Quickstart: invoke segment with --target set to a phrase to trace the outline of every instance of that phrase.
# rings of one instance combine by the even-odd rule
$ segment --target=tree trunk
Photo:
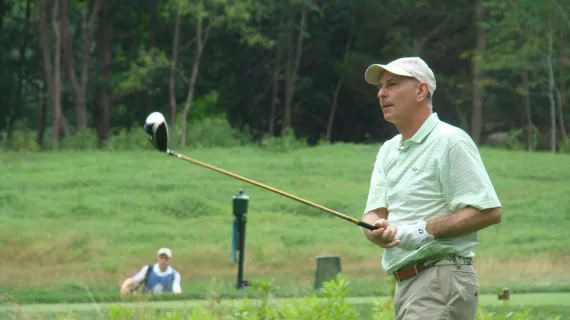
[[[154,88],[151,82],[147,87],[147,94],[146,105],[145,114],[147,114],[147,115],[151,113],[155,106],[154,101]]]
[[[54,110],[54,120],[52,130],[51,145],[54,150],[58,149],[59,145],[59,134],[61,127],[61,118],[62,114],[61,105],[61,31],[57,20],[59,17],[59,0],[55,0],[51,13],[51,18],[52,28],[55,38],[54,40],[50,39],[48,29],[49,31],[47,14],[48,8],[46,0],[40,0],[38,4],[38,22],[40,38],[40,45],[42,53],[42,57],[44,68],[45,81],[47,85],[51,103]],[[51,52],[50,43],[55,42],[53,61],[51,59]]]
[[[87,114],[86,107],[89,69],[91,56],[91,41],[97,22],[101,0],[95,0],[90,16],[87,18],[87,7],[85,7],[81,13],[82,17],[81,26],[82,51],[81,66],[81,72],[79,80],[77,79],[75,53],[72,47],[72,38],[69,31],[69,0],[62,0],[62,39],[63,43],[64,57],[67,62],[66,66],[67,72],[75,102],[76,114],[76,127],[77,131],[87,127]]]
[[[41,106],[39,118],[39,125],[37,135],[37,142],[40,147],[43,147],[44,143],[44,139],[47,117],[47,101],[46,96],[49,96],[49,92],[47,92],[46,84],[45,86],[46,81],[44,81],[42,85],[42,89],[39,94],[38,100],[41,100]],[[45,80],[45,75],[44,78]]]
[[[82,120],[80,117],[80,105],[82,104],[85,109],[85,103],[81,93],[80,87],[78,83],[75,71],[75,58],[69,33],[69,0],[61,0],[61,32],[63,47],[63,55],[66,62],[66,66],[69,82],[72,90],[72,94],[76,104],[76,124],[78,131],[82,124]]]
[[[524,97],[524,102],[525,116],[527,124],[526,123],[527,131],[527,150],[532,153],[533,150],[533,138],[534,128],[532,120],[531,106],[530,99],[530,91],[529,93],[530,88],[529,83],[528,72],[526,71],[522,74],[523,80],[523,85],[525,94]]]
[[[438,35],[447,24],[453,15],[448,15],[445,19],[440,22],[432,31],[428,33],[420,39],[412,39],[412,48],[413,56],[420,56],[423,54],[423,50],[426,43],[431,40],[434,36]]]
[[[283,136],[284,135],[288,134],[291,127],[292,106],[293,96],[294,98],[295,87],[298,71],[300,64],[302,53],[303,36],[305,31],[307,17],[308,13],[308,9],[306,5],[303,5],[301,13],[301,20],[299,26],[299,30],[297,40],[296,53],[294,59],[294,63],[292,67],[288,76],[288,83],[286,88],[285,111],[282,132]],[[289,52],[289,60],[290,62],[290,56],[291,52]],[[290,10],[292,11],[292,7]]]
[[[78,129],[85,128],[88,126],[86,104],[87,98],[89,77],[90,63],[92,55],[91,46],[92,40],[98,28],[98,22],[101,6],[101,0],[95,0],[89,19],[87,21],[87,13],[86,8],[83,13],[82,28],[83,54],[81,77],[81,94],[76,106],[78,123]]]
[[[562,110],[563,104],[563,98],[559,88],[555,85],[556,101],[558,104],[558,121],[560,142],[564,142],[568,139],[566,134],[564,122],[564,117],[563,119],[564,114]]]
[[[175,24],[174,37],[173,41],[172,50],[172,55],[170,72],[169,91],[169,101],[171,110],[171,122],[170,124],[172,132],[176,133],[176,125],[177,105],[175,87],[176,72],[176,68],[178,57],[180,45],[180,28],[181,14],[179,10],[176,15]]]
[[[6,1],[2,1],[0,5],[0,34],[3,35],[4,20],[6,15],[6,11],[10,11],[10,7],[9,9],[8,4]],[[0,75],[4,75],[5,74],[4,69],[5,63],[4,61],[5,57],[4,53],[0,53]],[[0,126],[2,124],[1,120],[0,122]],[[10,132],[7,133],[10,135]]]
[[[18,108],[17,107],[13,107],[11,111],[11,113],[8,117],[7,126],[6,132],[7,130],[7,140],[10,144],[12,141],[13,129],[15,121],[17,118],[17,112]]]
[[[5,16],[6,16],[6,10],[7,4],[5,0],[0,6],[0,34],[3,32],[3,28],[4,24],[3,24]],[[1,68],[3,68],[3,64],[0,63],[0,71],[2,70]],[[8,9],[9,11],[9,8]]]
[[[291,95],[292,78],[293,52],[293,48],[292,41],[294,32],[293,28],[294,22],[293,6],[290,2],[289,9],[289,19],[288,17],[289,28],[286,45],[287,54],[285,66],[285,95],[284,114],[282,124],[282,133],[289,130],[290,123],[287,119],[287,114],[289,113],[288,108],[290,109],[292,93]]]
[[[50,100],[50,104],[53,104],[54,90],[53,67],[51,59],[51,49],[49,43],[51,43],[51,39],[48,32],[48,19],[47,14],[48,8],[46,0],[39,0],[37,14],[38,12],[39,39],[42,55],[42,59],[44,79],[45,86],[47,87],[47,93]]]
[[[210,30],[212,25],[210,22],[204,31],[203,28],[203,19],[199,18],[197,22],[197,27],[196,36],[197,42],[196,53],[195,57],[189,82],[187,99],[184,106],[183,113],[181,121],[181,138],[180,143],[181,147],[186,147],[187,123],[187,117],[191,107],[193,100],[195,91],[195,87],[200,65],[201,59],[202,54],[205,46],[208,39]]]
[[[471,126],[471,136],[475,143],[479,144],[481,136],[484,90],[482,82],[485,76],[483,72],[479,70],[479,62],[485,50],[485,30],[481,24],[483,21],[484,10],[483,5],[483,0],[476,0],[475,9],[475,20],[477,33],[476,48],[476,52],[472,60],[473,76],[472,88],[473,92]]]
[[[275,127],[278,98],[279,86],[280,82],[279,78],[280,74],[280,65],[282,53],[281,54],[282,50],[279,44],[276,47],[276,60],[273,68],[273,72],[272,81],[273,79],[272,88],[272,94],[270,110],[269,125],[268,132],[271,137],[275,134]]]
[[[69,123],[62,110],[61,117],[61,129],[60,133],[63,133],[64,137],[69,138],[71,135],[71,131]]]
[[[330,143],[332,134],[334,120],[337,108],[338,102],[338,98],[342,85],[342,80],[343,82],[342,75],[340,76],[339,76],[335,90],[333,94],[333,97],[331,105],[331,109],[328,120],[325,138],[325,141]]]
[[[565,77],[564,73],[565,63],[566,63],[564,59],[565,55],[565,44],[563,34],[560,30],[558,34],[559,50],[559,65],[558,94],[558,117],[561,141],[564,142],[568,140],[567,133],[565,127],[564,109],[565,103]]]
[[[325,141],[330,143],[332,134],[334,120],[337,108],[338,102],[338,98],[343,82],[344,68],[346,68],[352,40],[352,30],[349,26],[347,41],[345,45],[343,67],[343,69],[340,74],[337,83],[333,96],[331,107],[331,113],[330,111],[326,132]]]
[[[197,54],[194,61],[190,79],[189,82],[188,93],[186,101],[184,107],[181,122],[181,138],[180,143],[181,147],[186,147],[187,125],[187,118],[193,101],[195,90],[195,86],[197,78],[200,62],[200,58],[201,52],[200,55]]]
[[[154,108],[154,88],[152,80],[147,86],[146,110],[145,114],[149,115]],[[155,27],[158,23],[158,9],[157,0],[152,0],[151,11],[150,25]],[[152,27],[149,31],[149,41],[152,48],[158,48],[159,46],[156,40],[156,32],[157,28]]]
[[[556,114],[554,96],[554,78],[552,60],[553,38],[552,33],[551,18],[549,14],[548,21],[548,47],[547,64],[549,79],[549,88],[548,95],[550,103],[550,118],[551,124],[550,148],[552,153],[556,153],[557,148],[556,143],[557,139],[556,138]]]
[[[280,33],[278,37],[277,42],[275,49],[275,60],[273,69],[272,84],[272,96],[271,100],[269,124],[268,132],[271,137],[275,134],[276,111],[277,111],[278,98],[280,79],[282,55],[282,38]],[[282,8],[279,20],[279,24],[281,27],[284,23],[285,10],[286,9]]]
[[[101,86],[98,96],[99,113],[100,115],[98,118],[99,122],[97,126],[98,130],[99,145],[104,146],[108,138],[110,127],[111,110],[112,106],[111,92],[109,86],[109,78],[111,74],[111,44],[112,34],[110,14],[110,0],[102,0],[101,8],[100,23],[101,28],[98,31],[99,36],[97,45],[98,49],[99,69],[99,75]]]
[[[13,125],[15,121],[20,115],[20,113],[24,106],[24,85],[26,77],[25,60],[26,60],[25,55],[27,48],[28,50],[29,33],[28,29],[30,24],[31,9],[30,0],[26,0],[25,13],[25,24],[23,30],[24,39],[21,44],[19,48],[19,60],[18,83],[18,87],[17,92],[18,102],[17,106],[14,106],[12,115],[10,119],[7,131],[7,138],[10,142],[12,138]],[[4,4],[2,6],[2,10],[4,10]],[[1,19],[0,23],[2,23]]]
[[[59,149],[59,133],[61,126],[62,109],[61,102],[61,58],[62,52],[61,33],[60,26],[57,19],[60,17],[58,10],[60,5],[59,0],[55,0],[52,15],[53,15],[52,22],[55,37],[54,70],[54,95],[53,100],[55,116],[51,142],[54,150]]]

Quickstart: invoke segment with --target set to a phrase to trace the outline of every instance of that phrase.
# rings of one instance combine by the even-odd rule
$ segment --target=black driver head
[[[155,148],[162,152],[167,152],[168,148],[168,129],[165,118],[160,112],[154,112],[148,116],[145,123],[144,128],[145,133],[150,142],[155,146]]]

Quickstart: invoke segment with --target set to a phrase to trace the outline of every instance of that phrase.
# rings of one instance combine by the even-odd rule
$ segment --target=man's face
[[[386,121],[396,124],[411,118],[412,115],[416,112],[417,102],[416,98],[418,93],[417,89],[418,89],[417,83],[411,78],[395,75],[386,71],[383,74],[380,80],[378,96],[380,105]]]
[[[158,256],[157,261],[159,265],[160,269],[166,269],[169,265],[171,261],[171,260],[167,255],[163,254],[162,254]]]

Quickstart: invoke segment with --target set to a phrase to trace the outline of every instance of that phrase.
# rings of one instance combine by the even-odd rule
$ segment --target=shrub
[[[562,153],[569,153],[570,155],[570,139],[565,140],[567,141],[560,142],[559,151]]]
[[[129,130],[122,128],[116,133],[110,136],[107,141],[105,145],[104,149],[110,151],[116,151],[139,150],[152,150],[153,148],[152,144],[148,140],[145,134],[141,128],[137,128]]]
[[[218,320],[225,319],[274,320],[283,319],[308,320],[341,319],[345,320],[360,319],[360,315],[347,300],[348,289],[350,282],[340,274],[334,279],[324,283],[319,292],[307,297],[290,299],[285,302],[273,301],[273,293],[275,289],[271,281],[253,281],[252,286],[255,300],[244,299],[238,302],[233,302],[226,305],[221,304],[221,299],[215,295],[210,298],[210,303],[201,306],[183,310],[154,309],[141,306],[132,309],[121,306],[112,307],[106,310],[106,319],[114,320],[146,319],[151,320]],[[510,310],[508,301],[504,301],[502,310],[497,312],[491,312],[479,306],[476,319],[481,320],[536,320],[534,319],[560,320],[562,317],[555,317],[547,318],[532,314],[531,308],[516,312]],[[378,299],[371,304],[372,315],[371,319],[378,320],[392,320],[394,316],[394,310],[393,299]],[[393,294],[395,290],[395,281],[389,281]],[[78,319],[71,314],[59,319]],[[143,296],[139,302],[148,302],[149,296]],[[75,283],[70,283],[70,287],[75,287]]]
[[[6,133],[3,133],[3,136],[2,140],[4,145],[3,148],[9,149],[17,151],[40,151],[40,146],[37,142],[37,133],[33,131],[29,130],[16,130],[12,132],[11,142],[8,139]]]
[[[524,146],[521,142],[521,137],[522,131],[518,130],[511,129],[508,134],[507,138],[505,142],[505,146],[507,149],[514,150],[523,150]]]
[[[259,144],[260,148],[266,150],[276,152],[287,152],[304,148],[308,147],[307,139],[297,139],[292,129],[287,132],[284,136],[279,137],[271,136],[264,136],[261,140]]]
[[[87,128],[84,128],[69,137],[66,137],[61,140],[60,147],[61,149],[78,151],[91,150],[98,148],[98,139],[95,130]]]
[[[202,119],[199,121],[195,121],[188,123],[187,128],[186,146],[196,148],[221,147],[234,147],[243,146],[249,144],[252,140],[250,135],[246,133],[243,133],[232,127],[225,117],[221,116]],[[176,141],[176,145],[179,145],[179,134],[176,134],[176,137],[172,137],[174,133],[170,133],[173,140],[172,142]]]

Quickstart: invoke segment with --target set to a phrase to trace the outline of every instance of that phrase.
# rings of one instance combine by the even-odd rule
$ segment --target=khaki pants
[[[402,280],[397,283],[394,299],[395,316],[396,320],[466,320],[475,320],[479,298],[479,289],[475,270],[472,265],[441,265],[429,268],[414,277]]]

